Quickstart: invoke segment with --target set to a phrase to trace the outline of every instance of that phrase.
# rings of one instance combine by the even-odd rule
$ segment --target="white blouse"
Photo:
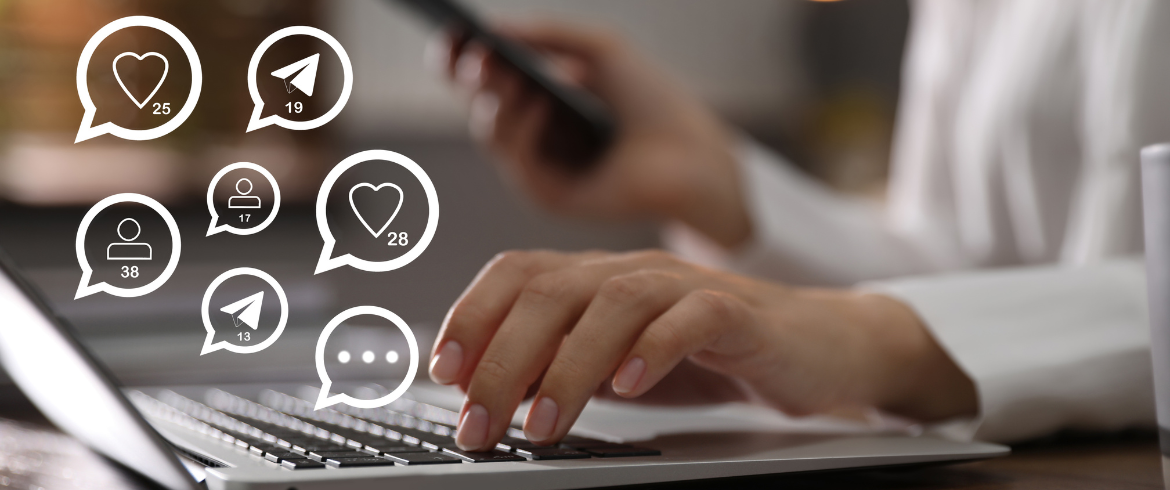
[[[1138,151],[1142,146],[1170,139],[1170,3],[1163,0],[918,0],[913,6],[887,201],[881,205],[839,195],[804,176],[779,157],[751,142],[744,143],[738,163],[754,228],[754,239],[737,251],[722,251],[691,230],[671,225],[664,234],[668,246],[697,261],[788,283],[864,287],[898,297],[916,310],[939,342],[977,385],[981,411],[965,435],[1008,443],[1065,428],[1108,430],[1134,425],[1153,425],[1154,413],[1142,248]]]

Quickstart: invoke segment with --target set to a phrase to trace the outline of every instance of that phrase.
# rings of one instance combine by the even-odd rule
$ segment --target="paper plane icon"
[[[284,80],[287,92],[290,93],[295,89],[299,89],[307,95],[312,96],[315,85],[315,79],[319,63],[320,53],[318,53],[288,65],[271,73],[272,76]]]
[[[223,307],[220,311],[230,314],[236,327],[240,327],[241,323],[245,324],[255,331],[258,328],[259,318],[262,306],[264,292],[262,291],[252,295]]]

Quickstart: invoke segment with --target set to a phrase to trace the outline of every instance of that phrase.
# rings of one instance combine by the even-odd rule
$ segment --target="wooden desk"
[[[711,481],[698,481],[664,485],[635,486],[639,489],[660,488],[685,489],[730,488],[803,490],[810,489],[907,489],[915,490],[960,489],[990,490],[994,489],[1065,490],[1094,489],[1162,489],[1161,465],[1156,436],[1153,432],[1131,432],[1109,436],[1088,436],[1066,435],[1014,447],[1012,456],[980,462],[941,466],[879,469],[829,473],[751,477]],[[46,422],[26,400],[10,387],[0,388],[0,418],[13,419],[36,426],[48,427]],[[121,487],[148,489],[153,486],[145,481],[122,482]],[[5,470],[0,466],[0,483]]]
[[[864,470],[848,472],[742,478],[729,481],[722,488],[805,490],[818,489],[909,489],[914,490],[959,489],[993,490],[998,489],[1059,490],[1104,489],[1126,490],[1135,489],[1163,489],[1160,456],[1155,432],[1130,432],[1108,436],[1065,435],[1013,447],[1013,454],[1007,457],[978,462],[941,466]],[[713,481],[654,487],[695,489],[712,487]]]

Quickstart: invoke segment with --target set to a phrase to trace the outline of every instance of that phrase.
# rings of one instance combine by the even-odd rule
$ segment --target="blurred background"
[[[153,0],[0,0],[0,243],[123,382],[133,384],[316,380],[312,350],[325,321],[346,308],[370,303],[396,312],[410,324],[427,352],[443,314],[485,261],[500,251],[513,248],[628,249],[657,246],[659,232],[652,223],[596,224],[563,221],[539,211],[509,190],[467,135],[464,103],[422,61],[430,31],[405,10],[380,0]],[[552,16],[605,25],[619,31],[734,124],[835,188],[876,199],[882,198],[908,13],[905,0],[739,0],[732,2],[690,0],[466,0],[488,18],[511,19]],[[177,131],[153,141],[131,142],[108,136],[73,144],[83,111],[75,87],[77,61],[88,38],[108,22],[130,15],[151,15],[172,23],[191,39],[203,63],[204,87],[194,114]],[[394,272],[368,273],[348,268],[312,275],[322,244],[311,211],[323,174],[348,154],[375,147],[404,153],[426,169],[438,191],[442,212],[436,236],[422,257]],[[102,198],[118,192],[139,192],[161,200],[178,220],[184,243],[179,269],[162,288],[142,298],[124,299],[101,294],[73,301],[81,272],[72,248],[77,227],[87,209]],[[244,134],[252,107],[245,83],[247,64],[256,46],[273,31],[291,25],[314,25],[336,36],[350,54],[355,74],[352,97],[338,118],[318,130],[294,132],[273,126]],[[290,302],[290,324],[280,340],[263,352],[246,355],[218,352],[199,357],[204,335],[199,313],[200,298],[211,280],[228,269],[247,266],[265,270],[282,283]],[[274,224],[255,236],[204,235],[210,218],[203,199],[214,172],[240,160],[264,165],[279,181],[284,201]]]

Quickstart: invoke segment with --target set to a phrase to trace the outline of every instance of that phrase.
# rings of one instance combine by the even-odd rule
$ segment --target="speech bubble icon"
[[[84,48],[78,63],[76,74],[76,83],[79,97],[85,112],[75,140],[75,144],[105,134],[110,134],[124,139],[138,141],[154,139],[168,134],[183,124],[193,111],[200,95],[202,83],[202,73],[199,58],[190,40],[178,29],[171,24],[157,18],[146,16],[131,16],[116,20],[99,29],[90,39]],[[88,82],[88,71],[91,59],[99,45],[109,36],[120,30],[129,27],[150,27],[163,32],[176,41],[182,48],[190,64],[192,77],[189,94],[186,101],[175,117],[157,127],[143,130],[127,129],[110,121],[91,128],[97,109],[89,93]]]
[[[200,355],[204,355],[221,349],[240,354],[246,354],[258,352],[270,346],[280,337],[284,330],[288,319],[288,300],[280,284],[270,275],[262,270],[246,267],[226,271],[211,282],[205,293],[202,301],[201,310],[203,324],[207,333]],[[281,309],[280,317],[275,331],[263,342],[249,346],[241,346],[232,344],[226,341],[214,342],[215,330],[210,318],[210,302],[214,293],[219,286],[229,279],[240,275],[247,275],[256,277],[267,283],[276,293]],[[254,324],[249,326],[255,328]]]
[[[256,164],[248,162],[237,162],[223,168],[214,176],[209,185],[207,196],[207,204],[211,217],[210,225],[206,237],[224,231],[239,235],[249,235],[257,233],[266,228],[276,217],[280,207],[281,199],[279,187],[273,175],[264,168]],[[265,220],[257,226],[249,228],[238,228],[225,223],[218,226],[219,214],[215,207],[213,198],[216,187],[223,176],[236,169],[248,169],[258,172],[268,180],[273,191],[273,203],[271,211]],[[245,195],[251,192],[251,188],[246,192],[236,189]]]
[[[370,409],[388,405],[403,395],[411,385],[418,369],[419,355],[417,342],[409,326],[397,315],[383,308],[372,306],[357,306],[344,311],[329,321],[319,337],[315,352],[315,363],[322,385],[314,410],[319,410],[339,403],[343,403],[355,408]],[[329,395],[332,383],[325,366],[325,350],[327,342],[334,330],[347,320],[362,315],[371,315],[383,318],[391,322],[400,329],[407,341],[410,359],[407,374],[397,388],[386,395],[376,399],[358,399],[344,393]]]
[[[349,156],[331,170],[322,183],[316,202],[315,213],[319,231],[324,242],[323,248],[314,275],[346,265],[368,272],[383,272],[395,270],[406,265],[423,253],[435,235],[439,214],[439,204],[435,188],[429,177],[419,165],[403,155],[391,151],[381,150],[368,150]],[[383,161],[399,165],[410,171],[421,184],[426,195],[428,206],[428,214],[427,223],[423,234],[404,255],[385,261],[370,261],[358,258],[349,253],[336,257],[331,257],[337,242],[328,224],[327,209],[329,197],[333,187],[342,175],[356,165],[370,161]]]
[[[338,41],[326,32],[316,28],[307,26],[291,26],[279,30],[267,37],[257,48],[250,61],[247,74],[248,89],[255,107],[245,132],[250,132],[270,125],[274,125],[291,130],[308,130],[317,128],[327,123],[339,114],[346,104],[352,91],[353,77],[352,64],[345,49]],[[314,119],[306,121],[292,121],[275,114],[265,118],[261,117],[265,104],[259,93],[257,82],[257,74],[260,61],[267,50],[278,41],[294,35],[304,35],[316,38],[324,42],[332,48],[339,58],[343,69],[343,81],[342,90],[338,100],[328,112]]]
[[[181,238],[176,222],[167,209],[154,199],[144,195],[132,193],[120,193],[103,199],[90,208],[83,218],[79,226],[75,241],[77,259],[82,270],[82,277],[74,298],[77,299],[97,293],[104,292],[114,296],[127,298],[143,296],[156,290],[171,277],[178,264],[181,248]],[[160,215],[165,222],[171,235],[172,248],[168,263],[160,276],[146,285],[133,288],[120,288],[104,282],[89,285],[94,271],[87,258],[85,248],[85,238],[91,224],[99,213],[109,207],[120,203],[136,203],[145,205]]]

